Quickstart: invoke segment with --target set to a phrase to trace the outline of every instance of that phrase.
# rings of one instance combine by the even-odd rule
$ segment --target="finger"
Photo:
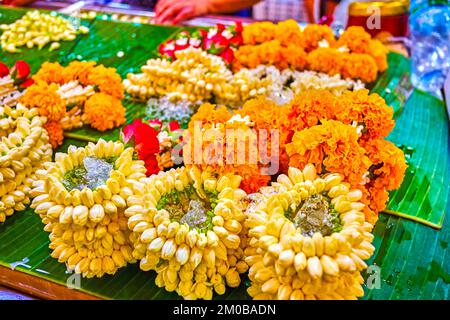
[[[183,8],[182,8],[178,14],[173,18],[173,24],[177,24],[182,21],[186,20],[194,16],[195,16],[194,10],[191,6],[187,6]]]
[[[174,0],[161,0],[159,1],[158,1],[156,6],[155,9],[155,14],[158,15],[159,15],[166,10],[171,5],[172,5]]]
[[[158,16],[156,18],[156,23],[164,23],[168,21],[168,20],[172,20],[173,16],[177,14],[182,8],[182,4],[180,7],[180,4],[174,4],[174,6],[170,7],[163,12]]]

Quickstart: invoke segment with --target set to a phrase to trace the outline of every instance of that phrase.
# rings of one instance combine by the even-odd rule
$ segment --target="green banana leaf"
[[[415,91],[408,97],[408,86],[404,80],[408,73],[409,60],[397,54],[389,54],[389,62],[392,67],[379,78],[371,91],[380,93],[394,109],[397,123],[389,139],[403,148],[408,158],[409,169],[402,187],[391,194],[389,205],[390,213],[400,216],[381,214],[374,230],[376,252],[368,263],[378,267],[380,285],[365,289],[365,299],[449,299],[450,261],[448,246],[450,239],[450,219],[448,213],[449,187],[448,120],[443,103],[423,92]],[[108,66],[117,67],[122,76],[129,72],[135,72],[153,54],[157,44],[165,38],[159,36],[164,28],[157,26],[158,32],[151,33],[153,26],[97,21],[93,22],[89,40],[81,39],[68,51],[55,57],[31,54],[37,49],[30,50],[29,62],[34,66],[51,59],[65,63],[74,58],[93,59]],[[0,266],[13,267],[17,270],[64,285],[73,280],[64,265],[51,258],[48,237],[38,216],[30,208],[16,213],[0,226]],[[173,293],[169,293],[154,284],[155,272],[141,272],[135,263],[120,270],[113,276],[107,276],[100,279],[80,279],[80,290],[105,299],[172,299],[179,298]],[[99,133],[87,127],[70,133],[58,151],[65,152],[71,143],[80,146],[102,137],[106,139],[117,139],[120,129]],[[249,299],[245,290],[249,280],[244,279],[240,287],[235,289],[228,288],[225,295],[214,297],[220,299]],[[128,122],[143,115],[145,104],[125,100]],[[139,31],[139,38],[143,34],[154,34],[153,47],[142,44],[129,45],[127,35]],[[0,52],[1,60],[15,61],[17,56],[24,60],[24,55],[11,55]],[[13,10],[0,8],[0,21],[4,21],[5,11],[9,19]],[[443,230],[436,230],[420,223],[402,218],[406,216]],[[126,60],[116,55],[119,50],[131,54]],[[375,275],[372,268],[365,276],[369,279]],[[165,33],[166,37],[172,36],[176,29]],[[124,33],[114,32],[110,31],[119,29]],[[17,18],[22,15],[15,12]],[[113,41],[118,36],[120,41]]]

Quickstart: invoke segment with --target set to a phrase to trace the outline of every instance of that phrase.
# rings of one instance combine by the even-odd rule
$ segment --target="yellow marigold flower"
[[[86,102],[84,108],[84,112],[83,116],[86,121],[94,128],[100,131],[104,131],[121,125],[125,123],[125,109],[122,105],[120,101],[112,96],[105,93],[96,93],[89,98]]]
[[[393,108],[386,105],[386,103],[384,99],[376,93],[370,94],[366,88],[354,91],[346,91],[339,97],[340,111],[335,113],[337,120],[347,124],[356,124],[358,126],[362,126],[361,135],[361,139],[366,140],[379,139],[388,136],[395,124],[393,117]]]
[[[374,58],[368,54],[351,53],[349,54],[344,54],[342,57],[343,61],[342,62],[340,73],[344,78],[359,79],[366,83],[374,82],[377,78],[378,68]]]
[[[63,140],[63,128],[60,122],[56,121],[46,121],[48,122],[44,125],[44,129],[48,132],[49,138],[49,142],[52,146],[54,150],[55,149],[62,144]]]
[[[302,33],[302,46],[305,51],[309,52],[318,48],[319,46],[319,42],[323,40],[327,42],[330,47],[334,47],[336,40],[333,31],[329,26],[324,25],[310,24],[312,25],[307,25],[304,29]]]
[[[64,82],[68,82],[78,80],[82,85],[86,85],[90,84],[88,80],[89,75],[93,72],[96,64],[96,62],[92,61],[87,62],[75,61],[71,61],[68,66],[64,68],[63,73]]]
[[[115,68],[108,68],[102,65],[98,65],[87,75],[87,81],[84,85],[90,85],[98,87],[100,92],[105,93],[114,97],[121,100],[124,96],[124,89],[121,77],[117,73]]]
[[[253,45],[267,42],[274,39],[275,37],[277,27],[274,23],[270,22],[257,22],[244,26],[242,34],[244,44]]]
[[[38,72],[32,77],[35,81],[35,82],[39,82],[42,81],[48,83],[46,84],[55,83],[61,84],[64,83],[63,72],[64,68],[57,62],[51,63],[53,62],[44,62]]]
[[[336,47],[346,46],[351,52],[358,53],[370,53],[370,46],[371,38],[370,34],[365,31],[363,27],[357,26],[352,26],[347,28],[340,37],[336,44]]]
[[[29,108],[37,108],[41,116],[45,116],[51,121],[59,121],[65,116],[66,112],[66,107],[63,101],[57,91],[59,87],[58,85],[54,83],[48,84],[43,81],[39,81],[27,89],[24,94],[20,99],[20,102]]]
[[[365,261],[370,258],[375,249],[371,243],[373,237],[370,233],[373,226],[365,221],[362,210],[365,205],[360,202],[362,191],[355,189],[351,191],[341,175],[335,173],[317,176],[314,165],[308,163],[302,171],[296,168],[289,168],[288,175],[280,175],[272,186],[258,195],[259,200],[248,206],[246,220],[249,230],[250,241],[245,253],[245,260],[250,265],[249,278],[252,284],[247,293],[255,299],[276,299],[281,300],[296,299],[355,299],[364,295],[362,287],[363,280],[360,273],[368,266]]]
[[[313,163],[319,173],[330,172],[334,172],[342,174],[347,181],[354,185],[360,184],[363,180],[363,176],[368,170],[371,164],[370,160],[365,154],[365,150],[358,143],[358,136],[356,128],[338,121],[331,120],[327,121],[323,120],[321,125],[317,125],[312,127],[295,133],[292,139],[292,142],[286,145],[286,150],[289,157],[289,165],[293,167],[302,168],[309,163]]]

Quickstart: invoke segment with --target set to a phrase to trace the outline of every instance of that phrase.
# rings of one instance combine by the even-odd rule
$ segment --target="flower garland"
[[[44,230],[50,233],[50,242],[51,256],[67,266],[68,270],[89,278],[94,277],[100,277],[106,274],[113,274],[128,263],[134,263],[135,259],[132,254],[133,248],[128,236],[130,232],[127,227],[127,217],[124,212],[130,207],[127,203],[127,198],[134,195],[132,185],[145,176],[145,169],[142,162],[133,160],[133,152],[131,148],[125,149],[123,144],[119,142],[105,141],[101,138],[97,144],[90,143],[84,148],[69,147],[68,153],[58,153],[54,162],[48,162],[45,168],[36,172],[38,179],[29,194],[34,198],[31,206],[40,217],[45,225]]]
[[[49,123],[46,127],[49,131],[51,145],[55,148],[62,143],[62,130],[70,130],[88,123],[92,128],[102,131],[108,130],[121,125],[125,122],[125,110],[120,101],[124,95],[122,80],[113,68],[107,68],[102,65],[97,66],[95,62],[85,62],[73,61],[67,67],[63,67],[58,63],[45,62],[33,77],[35,84],[29,87],[20,100],[22,104],[30,108],[37,108],[40,115],[45,116]]]
[[[178,59],[174,53],[189,48],[201,48],[208,53],[216,55],[220,57],[229,65],[234,59],[234,52],[237,47],[242,44],[242,23],[238,22],[233,25],[226,27],[222,24],[218,24],[213,28],[206,30],[204,29],[200,29],[192,33],[186,30],[179,33],[175,38],[162,43],[158,48],[158,53],[164,58],[172,60]]]
[[[44,119],[38,115],[37,109],[29,109],[19,104],[14,105],[4,105],[0,106],[0,211],[0,223],[4,222],[6,217],[10,216],[16,211],[23,211],[30,202],[30,191],[36,179],[36,171],[44,167],[44,163],[51,160],[52,155],[52,151],[47,133],[43,128]]]
[[[0,25],[0,29],[4,31],[0,37],[0,44],[3,50],[12,53],[22,52],[19,48],[25,46],[30,49],[36,46],[41,49],[46,45],[51,42],[49,51],[53,51],[60,47],[59,41],[73,41],[78,34],[87,34],[90,29],[82,25],[78,29],[67,19],[55,15],[42,13],[36,10],[27,12],[23,17],[8,25],[4,24]]]
[[[238,188],[240,177],[232,174],[220,175],[211,171],[200,171],[195,168],[189,170],[181,167],[141,180],[141,184],[136,185],[136,191],[142,196],[130,197],[128,201],[132,206],[124,213],[129,217],[128,226],[132,232],[130,238],[134,246],[133,257],[140,259],[140,268],[145,271],[155,270],[157,274],[155,281],[157,286],[163,287],[170,292],[174,291],[186,299],[212,299],[213,293],[224,294],[226,289],[225,285],[236,288],[240,283],[240,273],[247,271],[247,265],[241,260],[243,256],[240,234],[244,229],[242,225],[245,219],[240,200],[247,194]]]
[[[311,70],[326,73],[333,76],[340,74],[343,78],[358,79],[368,83],[376,79],[378,72],[382,72],[387,69],[387,50],[381,42],[374,40],[360,27],[349,27],[338,40],[335,37],[332,29],[324,25],[309,25],[302,29],[293,19],[275,24],[268,22],[258,22],[244,27],[243,34],[244,45],[239,47],[235,54],[234,70],[238,70],[244,67],[253,68],[260,64],[273,65],[280,69],[290,68],[297,70]]]
[[[364,281],[360,273],[367,267],[365,260],[370,258],[375,249],[371,243],[373,239],[371,224],[364,221],[364,214],[360,211],[364,206],[360,201],[362,194],[360,190],[350,190],[343,177],[338,174],[332,174],[317,176],[314,165],[308,164],[303,171],[290,167],[288,175],[280,175],[269,191],[262,191],[258,201],[247,210],[247,223],[250,238],[249,245],[244,252],[246,262],[250,265],[249,278],[253,284],[246,290],[255,299],[304,300],[355,299],[364,295],[362,285]]]

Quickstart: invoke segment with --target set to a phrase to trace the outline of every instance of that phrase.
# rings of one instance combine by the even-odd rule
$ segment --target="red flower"
[[[9,75],[9,71],[8,67],[4,64],[0,62],[0,78],[4,77]]]
[[[20,87],[25,89],[26,88],[27,88],[35,83],[35,81],[31,78],[26,79],[22,84],[21,82]]]
[[[169,130],[171,132],[175,131],[179,129],[180,129],[180,123],[179,125],[178,121],[173,121],[168,124]]]
[[[31,69],[30,71],[30,66],[25,61],[21,60],[18,60],[13,68],[13,70],[16,70],[16,77],[19,79],[25,79],[30,75]]]
[[[231,47],[227,47],[222,53],[221,51],[220,57],[225,60],[225,61],[227,64],[231,64],[231,63],[234,59],[234,52],[232,48]]]
[[[149,124],[142,122],[141,119],[135,119],[133,123],[124,127],[122,131],[122,139],[125,143],[130,144],[129,141],[134,142],[134,147],[139,159],[144,161],[147,170],[146,174],[149,175],[159,172],[159,168],[157,159],[157,155],[160,151],[160,147],[158,137],[158,131]]]
[[[225,30],[225,25],[220,23],[217,23],[216,25],[217,33],[220,33]]]
[[[243,31],[243,25],[241,21],[236,21],[235,24],[235,32],[239,34]]]

